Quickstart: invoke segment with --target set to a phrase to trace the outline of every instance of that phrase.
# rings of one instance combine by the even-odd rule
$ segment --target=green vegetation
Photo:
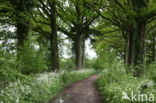
[[[21,72],[21,73],[25,74],[36,73],[44,72],[44,71],[48,70],[47,64],[46,63],[45,54],[45,50],[41,48],[37,49],[34,48],[32,44],[31,46],[28,41],[28,43],[26,42],[24,46],[20,52],[18,54],[19,57],[16,59],[18,59],[18,63],[17,67]]]
[[[70,72],[52,73],[46,73],[35,75],[35,77],[30,77],[21,81],[20,79],[15,82],[10,83],[7,87],[0,91],[1,95],[0,96],[0,102],[3,103],[45,103],[51,98],[57,95],[63,88],[72,83],[76,81],[78,81],[86,78],[89,76],[90,76],[95,73],[95,72],[96,71],[87,69],[88,70],[83,70]]]
[[[138,97],[136,101],[132,101],[132,98],[131,100],[132,93],[135,94],[145,94],[149,96],[150,94],[154,94],[152,95],[156,96],[155,88],[156,89],[155,85],[154,80],[147,78],[149,77],[144,78],[140,78],[140,79],[133,77],[132,74],[126,74],[125,69],[118,69],[114,70],[108,70],[108,71],[103,73],[97,82],[98,87],[101,94],[102,95],[105,102],[103,102],[103,103],[107,102],[105,103],[147,103],[147,101],[149,102],[151,101],[146,100],[146,97],[143,98],[143,101],[139,101]],[[123,98],[124,95],[128,95],[130,98],[130,100],[128,99]],[[153,103],[153,101],[151,102]]]
[[[97,81],[97,86],[105,102],[112,103],[127,103],[132,102],[136,103],[141,102],[136,100],[132,101],[126,98],[122,99],[125,94],[129,97],[133,94],[153,94],[155,97],[156,81],[156,0],[1,0],[0,3],[0,102],[5,103],[42,103],[54,96],[66,86],[78,80],[85,78],[96,72],[92,68],[99,72],[100,77]],[[38,79],[37,74],[42,77],[46,76],[45,80]],[[96,54],[94,58],[90,56]],[[87,46],[88,43],[92,46]],[[92,53],[93,49],[95,53]],[[152,102],[155,103],[154,99]]]
[[[97,86],[102,97],[103,101],[103,103],[148,103],[146,102],[150,103],[149,98],[149,97],[151,94],[155,96],[154,97],[156,96],[156,90],[155,92],[156,87],[155,82],[156,78],[155,77],[155,69],[154,69],[156,65],[155,63],[151,64],[150,65],[146,67],[146,71],[142,77],[138,78],[133,76],[132,72],[128,72],[128,74],[123,64],[125,63],[119,59],[117,59],[115,55],[113,57],[112,55],[115,53],[111,52],[110,55],[104,56],[99,58],[99,61],[102,57],[105,61],[106,58],[109,59],[107,62],[100,67],[103,68],[102,72],[99,73],[100,76],[98,80],[97,81]],[[147,100],[145,95],[142,99],[140,96],[140,100],[138,96],[140,95],[138,94],[143,94],[147,95]],[[134,96],[136,93],[136,99],[134,99],[134,102],[132,98],[131,98],[133,93]],[[129,99],[123,97],[126,95]],[[151,101],[151,103],[155,103],[152,101],[155,101],[155,97],[154,100]],[[111,58],[109,56],[111,55]]]

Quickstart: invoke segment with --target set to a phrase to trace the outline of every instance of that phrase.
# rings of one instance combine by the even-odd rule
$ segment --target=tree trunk
[[[137,16],[133,18],[133,22],[129,28],[128,27],[127,34],[127,39],[128,37],[127,44],[127,62],[128,66],[133,66],[133,67],[135,70],[135,74],[136,76],[140,76],[143,72],[143,68],[145,61],[144,62],[145,50],[145,43],[146,37],[145,33],[146,27],[146,22],[147,20],[141,16],[137,15],[139,16]],[[147,6],[146,3],[147,3],[146,0],[133,0],[132,3],[133,8],[134,12],[139,14],[142,13],[142,9],[146,7]]]
[[[85,39],[83,39],[82,42],[82,55],[81,60],[82,58],[82,62],[81,65],[82,63],[82,68],[85,68],[85,62],[86,58],[85,51]]]
[[[75,40],[75,59],[76,69],[81,69],[82,67],[82,40],[81,35],[77,34]]]
[[[143,73],[143,67],[145,63],[144,59],[145,53],[145,41],[146,37],[145,32],[146,22],[144,21],[143,23],[142,20],[138,19],[140,20],[136,19],[136,21],[131,25],[127,31],[127,39],[128,37],[127,42],[127,65],[129,66],[133,66],[135,70],[135,75],[139,76],[140,75]]]
[[[8,1],[11,5],[13,11],[12,12],[14,16],[14,19],[12,19],[16,21],[14,21],[15,23],[16,30],[17,36],[17,56],[19,51],[20,51],[24,44],[24,42],[27,38],[29,32],[30,26],[30,17],[31,19],[30,15],[32,12],[34,1],[32,0],[27,1],[23,0],[8,0]],[[33,4],[29,7],[28,8],[29,3],[31,3]]]
[[[49,68],[53,71],[55,71],[59,69],[59,63],[58,48],[58,42],[57,33],[56,18],[56,2],[54,1],[52,2],[51,11],[51,19],[50,17],[51,23],[51,29],[50,42],[51,56],[51,68]]]
[[[134,65],[142,65],[146,62],[144,62],[145,50],[145,40],[146,40],[145,36],[146,38],[145,33],[146,25],[145,20],[143,24],[143,22],[136,22],[136,24],[134,24],[134,51],[135,49],[134,58]]]
[[[132,25],[130,25],[127,31],[127,41],[126,45],[127,43],[126,56],[126,62],[127,66],[129,66],[133,65],[134,61],[134,36],[132,28]]]
[[[19,20],[20,22],[22,18],[21,16],[20,20],[18,18],[18,21],[17,20],[16,25],[17,31],[16,29],[17,37],[17,53],[21,50],[24,45],[24,41],[25,42],[27,38],[29,33],[29,27],[30,29],[29,24],[29,22],[25,21],[23,21],[25,23],[19,22],[18,23]]]
[[[143,67],[144,69],[145,59],[144,61],[145,57],[145,42],[146,38],[145,33],[146,22],[144,21],[139,21],[135,23],[134,26],[134,52],[135,50],[134,55],[134,59],[135,73],[136,76],[140,76],[144,71]]]

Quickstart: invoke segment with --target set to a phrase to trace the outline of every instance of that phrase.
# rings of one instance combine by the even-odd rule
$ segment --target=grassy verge
[[[95,71],[91,69],[85,69],[87,70],[82,70],[70,72],[52,73],[46,73],[37,75],[34,77],[23,80],[18,80],[15,82],[8,84],[10,85],[0,91],[0,103],[46,103],[48,99],[49,99],[57,95],[63,88],[71,83],[75,82],[76,81],[81,80],[90,76],[95,73]]]
[[[149,72],[144,74],[144,76],[140,78],[135,78],[137,77],[132,76],[132,74],[127,74],[125,70],[126,69],[107,69],[109,70],[104,70],[101,74],[100,72],[100,77],[97,81],[97,85],[101,95],[103,99],[103,103],[156,103],[156,100],[154,100],[153,96],[156,97],[156,92],[155,90],[156,88],[154,80],[152,79],[151,78],[152,74],[155,78],[154,74],[155,75],[154,73],[149,75]]]

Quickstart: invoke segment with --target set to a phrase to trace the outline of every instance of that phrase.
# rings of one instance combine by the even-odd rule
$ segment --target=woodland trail
[[[82,80],[78,82],[72,84],[65,89],[60,95],[60,96],[57,97],[53,99],[48,101],[48,103],[101,103],[100,97],[95,86],[95,82],[97,78],[97,75],[94,75],[84,80]]]

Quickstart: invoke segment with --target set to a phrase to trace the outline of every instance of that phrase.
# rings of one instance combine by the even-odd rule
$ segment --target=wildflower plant
[[[69,73],[65,72],[55,73],[54,72],[50,73],[46,73],[35,75],[35,77],[29,77],[29,79],[21,80],[19,79],[15,82],[11,83],[5,88],[1,90],[0,91],[0,103],[47,103],[48,100],[53,97],[57,95],[65,86],[69,85],[69,84],[74,82],[85,78],[91,75],[96,72],[92,69],[85,69],[87,70],[83,70],[68,72]]]

